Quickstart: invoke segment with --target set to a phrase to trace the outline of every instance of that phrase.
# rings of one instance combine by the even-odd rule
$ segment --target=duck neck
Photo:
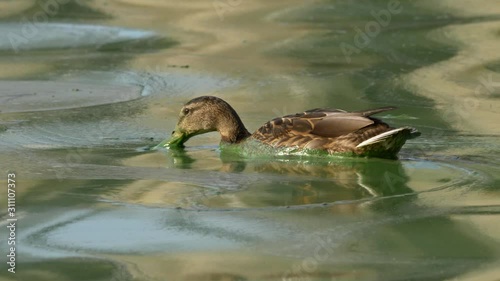
[[[239,143],[247,138],[251,135],[245,127],[243,123],[240,118],[234,110],[234,109],[230,108],[230,114],[226,116],[219,122],[218,131],[221,136],[221,141],[227,143]]]

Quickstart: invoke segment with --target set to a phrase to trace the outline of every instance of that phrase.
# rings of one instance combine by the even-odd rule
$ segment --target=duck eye
[[[186,115],[190,112],[190,109],[186,108],[183,109],[183,114]]]

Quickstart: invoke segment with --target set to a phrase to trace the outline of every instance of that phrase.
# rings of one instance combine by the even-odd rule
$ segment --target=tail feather
[[[392,144],[396,144],[401,147],[407,139],[411,139],[419,136],[421,134],[416,129],[409,127],[402,127],[385,132],[370,138],[358,144],[355,148],[359,148],[379,143],[383,142],[387,142]],[[394,142],[395,139],[399,139],[399,141]]]

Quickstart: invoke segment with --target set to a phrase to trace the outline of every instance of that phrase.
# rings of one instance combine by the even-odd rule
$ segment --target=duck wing
[[[370,118],[371,115],[390,110],[395,109],[395,107],[385,107],[381,108],[352,112],[348,112],[337,109],[324,109],[318,108],[295,114],[273,119],[260,128],[256,133],[259,139],[268,139],[283,138],[300,135],[311,138],[334,138],[354,132],[381,121],[374,118]]]

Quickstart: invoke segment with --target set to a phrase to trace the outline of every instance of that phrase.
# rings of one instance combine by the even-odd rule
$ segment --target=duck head
[[[237,143],[251,135],[244,126],[241,120],[235,111],[228,103],[221,99],[213,96],[203,96],[191,100],[184,105],[180,111],[177,124],[170,138],[161,143],[156,147],[183,147],[184,143],[192,137],[201,134],[209,132],[218,131],[221,135],[221,141],[231,143]]]

